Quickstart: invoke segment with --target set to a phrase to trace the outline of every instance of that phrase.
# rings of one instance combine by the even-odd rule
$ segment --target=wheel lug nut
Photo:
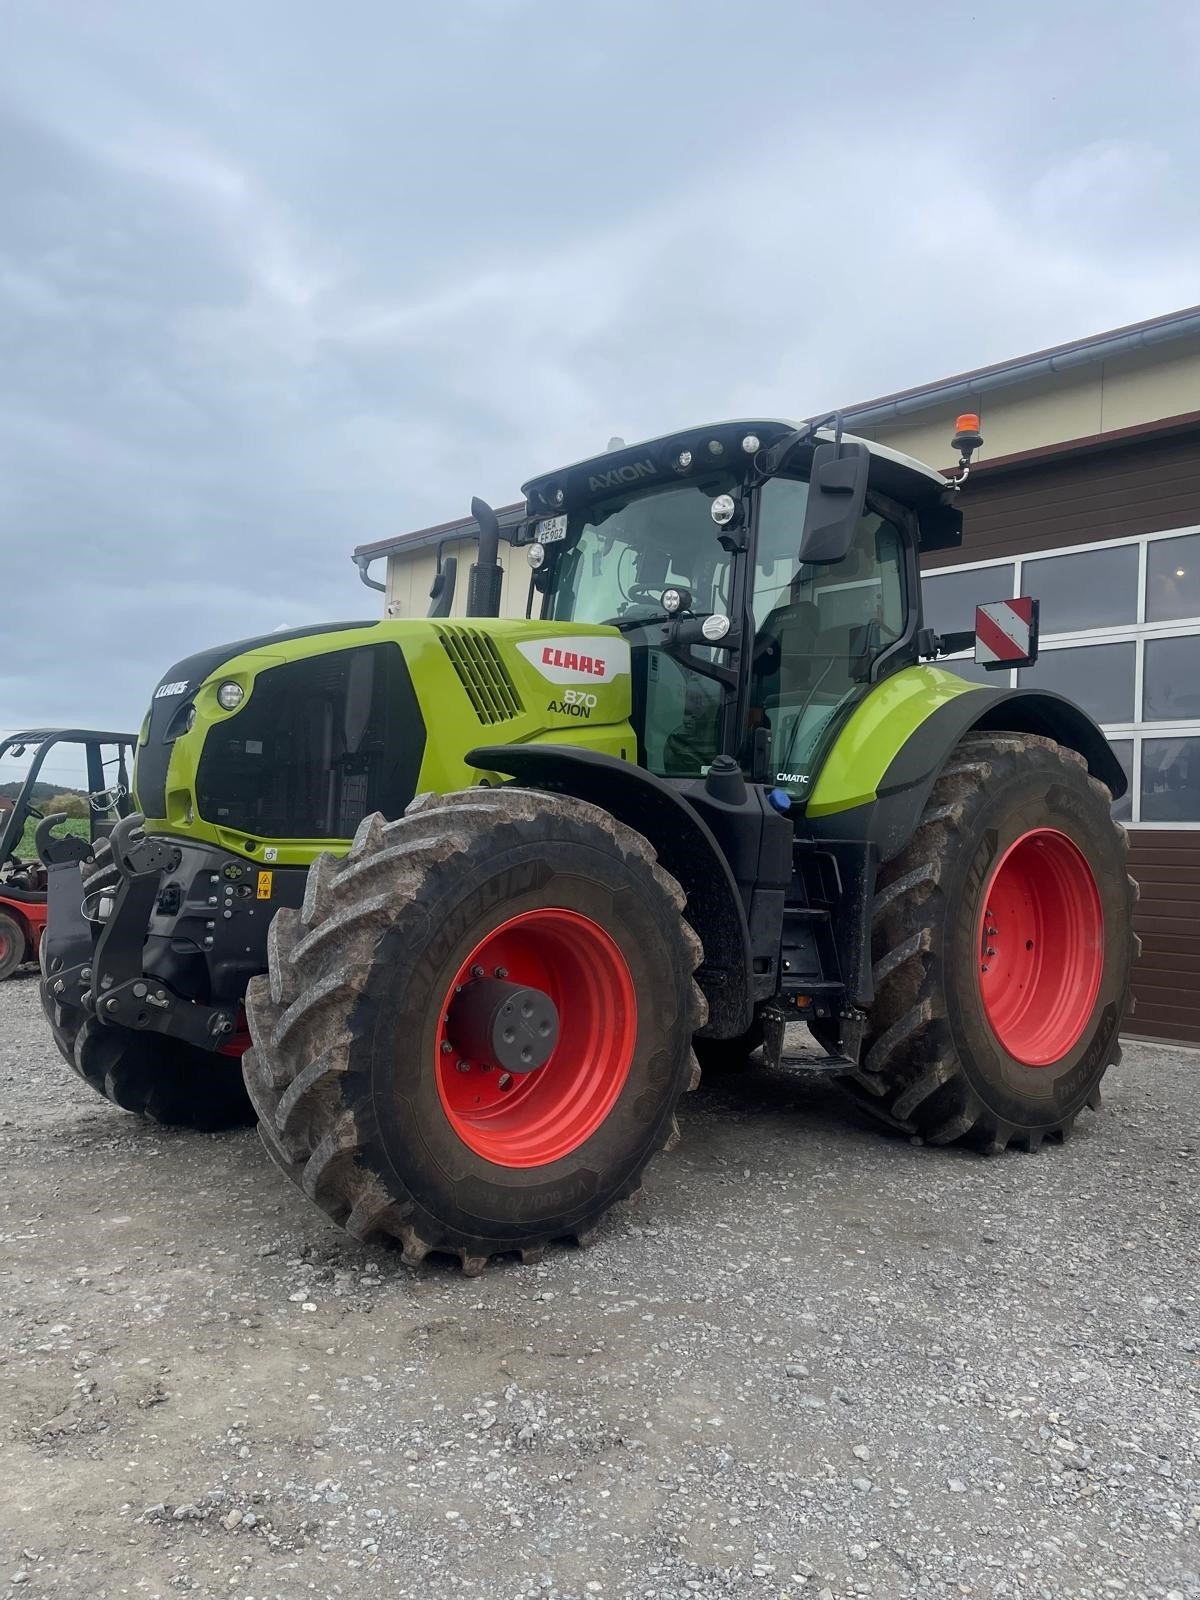
[[[506,979],[508,976],[508,969],[504,967],[497,967],[495,970],[495,977],[499,979]]]
[[[472,977],[479,979],[485,977],[485,970],[480,964],[472,965],[471,972]]]
[[[443,1054],[448,1054],[452,1052],[453,1048],[452,1044],[448,1040],[444,1040],[441,1044],[440,1049]]]
[[[985,948],[985,955],[990,958],[994,957],[996,953],[995,949],[991,947]]]
[[[470,1062],[460,1058],[456,1063],[456,1070],[462,1073],[466,1073],[470,1071]]]

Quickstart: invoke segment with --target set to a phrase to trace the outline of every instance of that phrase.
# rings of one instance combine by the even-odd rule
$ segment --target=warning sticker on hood
[[[547,681],[558,684],[593,683],[611,682],[621,674],[630,672],[630,646],[624,639],[601,636],[587,637],[567,637],[521,642],[516,647]]]

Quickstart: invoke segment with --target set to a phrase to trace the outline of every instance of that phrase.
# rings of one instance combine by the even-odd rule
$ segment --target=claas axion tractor
[[[197,653],[171,667],[155,690],[137,749],[134,814],[99,849],[47,838],[50,908],[42,954],[44,1003],[60,1048],[87,1083],[125,1109],[208,1128],[239,1119],[252,1105],[267,1151],[306,1194],[359,1240],[394,1239],[409,1262],[447,1252],[475,1272],[494,1254],[535,1255],[549,1240],[585,1237],[677,1136],[676,1107],[707,1065],[780,1057],[786,1024],[806,1022],[850,1096],[885,1123],[931,1145],[963,1141],[993,1151],[1064,1137],[1118,1055],[1134,945],[1123,833],[1109,814],[1126,781],[1099,728],[1055,694],[976,683],[933,663],[970,639],[922,626],[919,555],[961,543],[959,484],[901,454],[846,435],[833,417],[816,427],[761,420],[699,428],[609,452],[526,483],[526,518],[510,537],[530,569],[526,620],[499,619],[498,523],[481,501],[466,617],[403,618],[284,631]],[[1032,660],[1037,607],[1019,600],[981,615],[979,659]],[[980,437],[963,418],[959,476]]]

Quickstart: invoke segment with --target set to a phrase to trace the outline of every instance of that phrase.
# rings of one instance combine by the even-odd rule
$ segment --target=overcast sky
[[[463,0],[438,7],[409,0],[0,1],[0,728],[44,720],[139,725],[149,691],[172,661],[201,646],[290,623],[379,614],[348,558],[353,545],[466,512],[472,493],[511,501],[524,477],[606,445],[724,416],[810,413],[1200,301],[1200,7],[1177,3],[808,3],[804,0]]]

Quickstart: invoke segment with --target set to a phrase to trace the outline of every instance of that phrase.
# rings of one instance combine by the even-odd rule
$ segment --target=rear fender
[[[647,838],[664,868],[678,880],[687,898],[685,917],[701,939],[705,958],[696,978],[709,1004],[709,1019],[702,1033],[708,1037],[733,1037],[749,1028],[753,1011],[751,942],[746,915],[731,869],[708,825],[669,783],[628,762],[601,753],[559,746],[525,744],[472,749],[465,761],[477,769],[505,774],[530,787],[571,795],[600,807]]]
[[[914,832],[934,784],[959,740],[969,731],[1004,731],[1030,733],[1050,738],[1084,756],[1092,775],[1105,784],[1116,799],[1125,793],[1128,784],[1123,771],[1098,725],[1074,703],[1050,691],[1026,689],[991,689],[980,687],[942,701],[902,740],[879,777],[874,796],[864,802],[813,816],[810,807],[809,823],[815,836],[865,839],[875,845],[880,862],[889,860],[905,847]]]

